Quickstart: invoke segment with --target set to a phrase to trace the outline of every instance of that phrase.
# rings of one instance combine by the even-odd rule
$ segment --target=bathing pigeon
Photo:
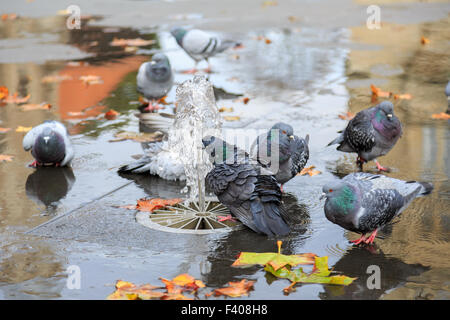
[[[71,143],[67,129],[63,124],[57,121],[46,121],[32,129],[23,137],[23,147],[25,151],[29,151],[31,148],[31,153],[36,160],[29,166],[49,166],[47,165],[64,166],[69,165],[74,156],[74,150]]]
[[[197,73],[196,65],[202,60],[206,60],[208,63],[208,68],[205,72],[212,72],[209,63],[208,58],[226,50],[228,48],[237,46],[240,44],[231,40],[223,40],[213,35],[198,29],[187,30],[181,27],[175,27],[171,29],[171,33],[174,37],[179,45],[195,62],[195,66],[193,70],[188,71],[188,73]]]
[[[402,126],[398,118],[394,115],[392,102],[384,101],[373,107],[358,112],[343,131],[340,136],[327,145],[338,144],[337,150],[345,152],[358,153],[357,163],[361,170],[364,163],[371,160],[374,160],[379,171],[388,171],[388,169],[381,166],[375,158],[385,155],[390,151],[402,134]]]
[[[446,87],[445,92],[447,97],[448,103],[448,108],[446,112],[448,114],[450,114],[450,81],[449,81]]]
[[[358,244],[362,242],[369,244],[373,243],[378,229],[391,222],[393,218],[397,216],[411,203],[413,199],[430,193],[433,189],[433,185],[427,182],[405,181],[384,176],[361,172],[349,174],[341,180],[323,186],[323,194],[321,198],[326,197],[326,200],[324,208],[325,214],[328,220],[348,230],[362,234],[360,238],[351,242]],[[366,239],[365,234],[369,232],[373,233]]]
[[[253,231],[271,236],[279,236],[288,234],[290,229],[282,216],[286,216],[286,212],[281,202],[281,191],[274,176],[260,165],[254,165],[250,163],[248,154],[216,137],[208,136],[202,140],[204,146],[214,166],[212,170],[206,175],[206,183],[218,198],[220,202],[228,208],[234,216]]]
[[[137,89],[145,98],[149,100],[149,105],[140,111],[154,111],[158,109],[158,105],[157,105],[161,98],[165,97],[172,87],[174,78],[169,60],[166,55],[159,53],[153,54],[153,56],[151,61],[143,63],[140,67],[137,76]]]
[[[275,124],[268,132],[257,137],[251,148],[252,152],[252,158],[257,160],[264,167],[274,172],[277,181],[282,185],[298,174],[304,167],[309,158],[309,150],[308,146],[309,140],[309,134],[304,138],[300,138],[294,134],[292,126],[288,124],[280,122]],[[271,150],[279,150],[275,156],[278,157],[278,162],[274,164],[271,160],[272,155]]]

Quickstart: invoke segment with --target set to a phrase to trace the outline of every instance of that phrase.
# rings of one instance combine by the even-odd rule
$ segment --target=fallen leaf
[[[51,75],[43,77],[41,80],[42,83],[53,83],[60,82],[66,80],[72,80],[72,77],[64,74],[65,75]]]
[[[221,107],[220,109],[219,107],[219,112],[232,112],[235,110],[231,107]]]
[[[200,288],[204,288],[205,286],[201,280],[197,280],[193,277],[186,273],[179,275],[171,280],[169,280],[164,278],[160,278],[165,285],[168,293],[176,294],[180,293],[184,291],[196,292]]]
[[[133,47],[142,46],[147,46],[156,43],[156,41],[154,40],[146,40],[139,38],[134,39],[130,39],[114,38],[112,42],[110,42],[110,45],[113,46],[129,46]]]
[[[249,291],[252,290],[254,285],[255,281],[252,281],[244,279],[238,282],[228,282],[228,287],[220,288],[213,291],[215,296],[219,296],[224,295],[230,297],[240,297],[243,295],[248,296]]]
[[[1,128],[0,126],[0,133],[5,133],[11,130],[11,128]]]
[[[315,259],[313,271],[309,273],[304,272],[302,268],[292,269],[286,266],[278,269],[274,269],[269,263],[265,266],[264,270],[270,273],[279,278],[284,278],[289,280],[293,283],[289,287],[284,289],[285,292],[291,290],[294,284],[299,283],[320,283],[324,284],[345,285],[349,285],[357,278],[353,278],[342,275],[336,275],[330,276],[331,272],[328,268],[328,257],[317,257],[316,255]]]
[[[266,38],[265,41],[266,44],[271,44],[272,42],[270,39]]]
[[[294,266],[301,264],[314,264],[314,259],[316,255],[312,253],[299,254],[293,255],[285,255],[281,254],[281,241],[277,241],[278,248],[278,252],[259,253],[251,252],[241,252],[236,260],[232,264],[233,267],[248,267],[254,265],[263,265],[269,264],[276,270],[287,265]]]
[[[246,98],[243,98],[243,103],[246,104],[248,103],[250,99],[248,97],[244,97]]]
[[[116,281],[116,291],[108,296],[106,300],[142,300],[159,299],[163,297],[165,293],[158,291],[154,291],[154,289],[158,289],[162,287],[153,286],[149,284],[145,284],[141,286],[137,286],[133,283],[120,280]]]
[[[51,109],[51,105],[47,103],[43,103],[39,104],[26,104],[20,105],[20,107],[23,111],[40,110],[47,110]]]
[[[273,1],[267,0],[268,1],[264,1],[262,4],[262,7],[275,6],[279,5],[278,4],[277,1]]]
[[[106,119],[111,120],[115,119],[119,114],[120,113],[112,109],[111,109],[104,114],[106,115],[104,115]]]
[[[18,132],[27,132],[31,130],[33,128],[31,127],[27,127],[21,126],[19,125],[16,129],[15,131]]]
[[[306,168],[303,168],[300,173],[297,174],[300,175],[304,175],[309,174],[309,176],[312,176],[317,175],[321,173],[319,170],[314,170],[315,166],[314,165]]]
[[[430,40],[427,38],[423,36],[421,38],[421,43],[424,45],[430,43]]]
[[[103,82],[103,81],[100,76],[94,75],[84,75],[79,77],[79,80],[81,80],[87,85],[98,84],[102,84]]]
[[[137,142],[157,142],[162,141],[164,134],[159,131],[155,131],[157,132],[149,133],[142,133],[128,132],[124,132],[116,133],[114,136],[116,139],[109,140],[109,142],[116,142],[128,140],[133,140]]]
[[[134,206],[129,205],[125,206],[118,206],[121,208],[131,209],[148,212],[153,212],[154,210],[163,208],[167,206],[171,206],[181,202],[184,200],[179,198],[171,199],[149,198],[143,198],[138,200],[137,199],[137,204]]]
[[[349,112],[339,114],[338,117],[343,120],[352,120],[350,119],[354,118],[355,114],[348,111]]]
[[[238,116],[223,116],[224,120],[229,121],[239,121],[240,119],[240,117]]]
[[[8,97],[9,93],[8,88],[4,86],[0,86],[0,100],[4,99],[4,98]]]
[[[14,157],[15,156],[10,155],[0,154],[0,162],[6,161],[11,162]]]
[[[1,18],[3,21],[8,20],[14,20],[18,17],[17,14],[13,13],[9,14],[2,14]]]
[[[406,99],[408,100],[412,98],[412,95],[410,94],[394,94],[394,99]]]
[[[384,97],[389,98],[392,94],[392,92],[389,92],[383,91],[379,88],[375,87],[372,83],[370,86],[371,88],[373,98],[374,97]]]
[[[293,22],[297,21],[297,17],[293,16],[289,16],[288,19],[290,22]]]
[[[434,119],[438,119],[449,120],[450,118],[450,114],[449,114],[442,112],[437,114],[432,114],[431,118]]]
[[[26,103],[30,98],[30,94],[24,97],[19,97],[17,93],[14,93],[12,96],[10,95],[3,99],[3,102],[9,103],[13,103],[17,104]]]

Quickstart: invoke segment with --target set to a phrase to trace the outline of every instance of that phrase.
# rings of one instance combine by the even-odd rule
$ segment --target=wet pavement
[[[450,75],[450,6],[447,2],[417,3],[413,1],[382,5],[382,29],[374,31],[365,27],[367,4],[363,1],[286,1],[274,6],[262,6],[263,1],[232,2],[227,9],[223,4],[207,9],[202,1],[112,1],[106,8],[102,1],[79,1],[83,16],[82,30],[68,30],[65,25],[66,17],[56,14],[67,7],[63,2],[49,1],[39,7],[34,3],[9,2],[4,11],[20,15],[17,19],[0,21],[0,85],[21,96],[31,95],[30,103],[51,103],[51,110],[22,111],[16,104],[0,105],[0,127],[13,129],[0,135],[0,154],[14,155],[13,162],[0,162],[0,299],[103,299],[113,291],[116,280],[157,284],[160,277],[171,278],[186,271],[213,289],[243,278],[257,281],[248,299],[450,299],[449,219],[450,191],[450,133],[448,120],[431,120],[431,114],[446,111],[447,105],[444,89]],[[323,173],[316,176],[299,176],[285,184],[284,204],[301,220],[283,241],[283,254],[310,252],[329,257],[329,263],[335,270],[358,279],[348,288],[315,284],[298,285],[295,292],[285,296],[282,291],[290,282],[269,276],[259,267],[240,269],[229,267],[240,251],[268,252],[276,250],[276,242],[245,229],[208,235],[175,234],[153,230],[136,223],[134,211],[116,207],[131,204],[145,196],[168,198],[179,197],[183,184],[144,175],[118,175],[116,169],[143,152],[142,144],[133,141],[109,142],[120,131],[138,132],[136,78],[137,68],[154,52],[162,51],[167,54],[175,71],[175,82],[180,83],[192,77],[178,72],[193,67],[193,62],[178,46],[168,31],[177,23],[225,33],[244,43],[243,49],[229,50],[211,59],[213,71],[209,78],[215,87],[231,94],[249,98],[249,102],[222,96],[217,102],[218,107],[233,107],[234,111],[223,115],[239,116],[242,121],[224,121],[224,127],[238,130],[267,129],[275,122],[284,121],[293,125],[296,135],[310,134],[310,164]],[[348,241],[358,236],[329,222],[324,216],[323,203],[319,198],[323,183],[355,171],[355,157],[326,146],[347,123],[337,116],[347,111],[355,113],[372,104],[370,84],[397,93],[411,93],[411,100],[391,99],[404,128],[404,135],[388,155],[379,159],[381,164],[393,168],[389,176],[409,180],[432,181],[436,188],[430,196],[416,199],[393,225],[382,231],[374,248],[352,247]],[[32,156],[22,150],[23,133],[14,131],[19,126],[35,126],[46,119],[62,120],[69,129],[77,153],[71,168],[47,168],[36,170],[26,167]],[[139,38],[156,42],[136,50],[109,45],[114,38]],[[372,264],[381,268],[381,289],[367,289],[367,268]],[[66,268],[78,265],[81,271],[81,289],[68,289]],[[84,75],[99,75],[103,83],[86,85],[79,78]],[[65,75],[69,79],[44,84],[40,79],[50,75]],[[101,114],[110,108],[121,113],[115,120],[108,120]],[[175,102],[175,85],[165,100]],[[325,5],[336,13],[332,17],[321,10]],[[426,47],[419,42],[422,35],[431,40]],[[375,171],[375,164],[368,163],[365,170]],[[270,38],[269,44],[257,37]]]

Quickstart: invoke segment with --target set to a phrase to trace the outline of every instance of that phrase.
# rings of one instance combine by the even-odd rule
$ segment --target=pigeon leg
[[[218,216],[218,221],[220,222],[227,221],[227,220],[235,222],[236,220],[231,216],[233,215],[229,215],[225,216]]]
[[[284,192],[283,189],[283,184],[281,184],[280,187],[280,191],[283,192]]]
[[[363,171],[363,164],[366,162],[362,157],[358,156],[356,162],[360,170]]]
[[[208,67],[205,69],[204,70],[205,73],[212,73],[212,71],[210,63],[208,59],[207,58],[205,59],[208,64]]]
[[[38,162],[35,160],[28,166],[31,167],[36,168],[42,165],[42,164]]]
[[[351,240],[349,241],[356,245],[360,244],[361,242],[365,242],[366,240],[364,233],[363,235],[362,233],[361,237],[355,240]]]
[[[144,111],[153,112],[160,109],[163,109],[163,107],[158,104],[159,100],[152,99],[152,101],[149,101],[148,107],[144,108]]]
[[[195,60],[195,65],[193,69],[182,71],[183,74],[196,74],[198,72],[197,67],[198,62],[196,61]]]
[[[389,168],[382,167],[376,159],[374,160],[376,164],[378,170],[381,171],[390,172]]]
[[[364,242],[367,244],[372,244],[377,234],[378,229],[375,229],[369,237],[370,238],[367,238]]]

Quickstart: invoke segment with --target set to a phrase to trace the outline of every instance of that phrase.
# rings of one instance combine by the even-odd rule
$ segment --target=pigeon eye
[[[282,133],[284,134],[288,133],[287,132],[283,130]]]
[[[330,194],[333,190],[334,189],[329,189]]]

